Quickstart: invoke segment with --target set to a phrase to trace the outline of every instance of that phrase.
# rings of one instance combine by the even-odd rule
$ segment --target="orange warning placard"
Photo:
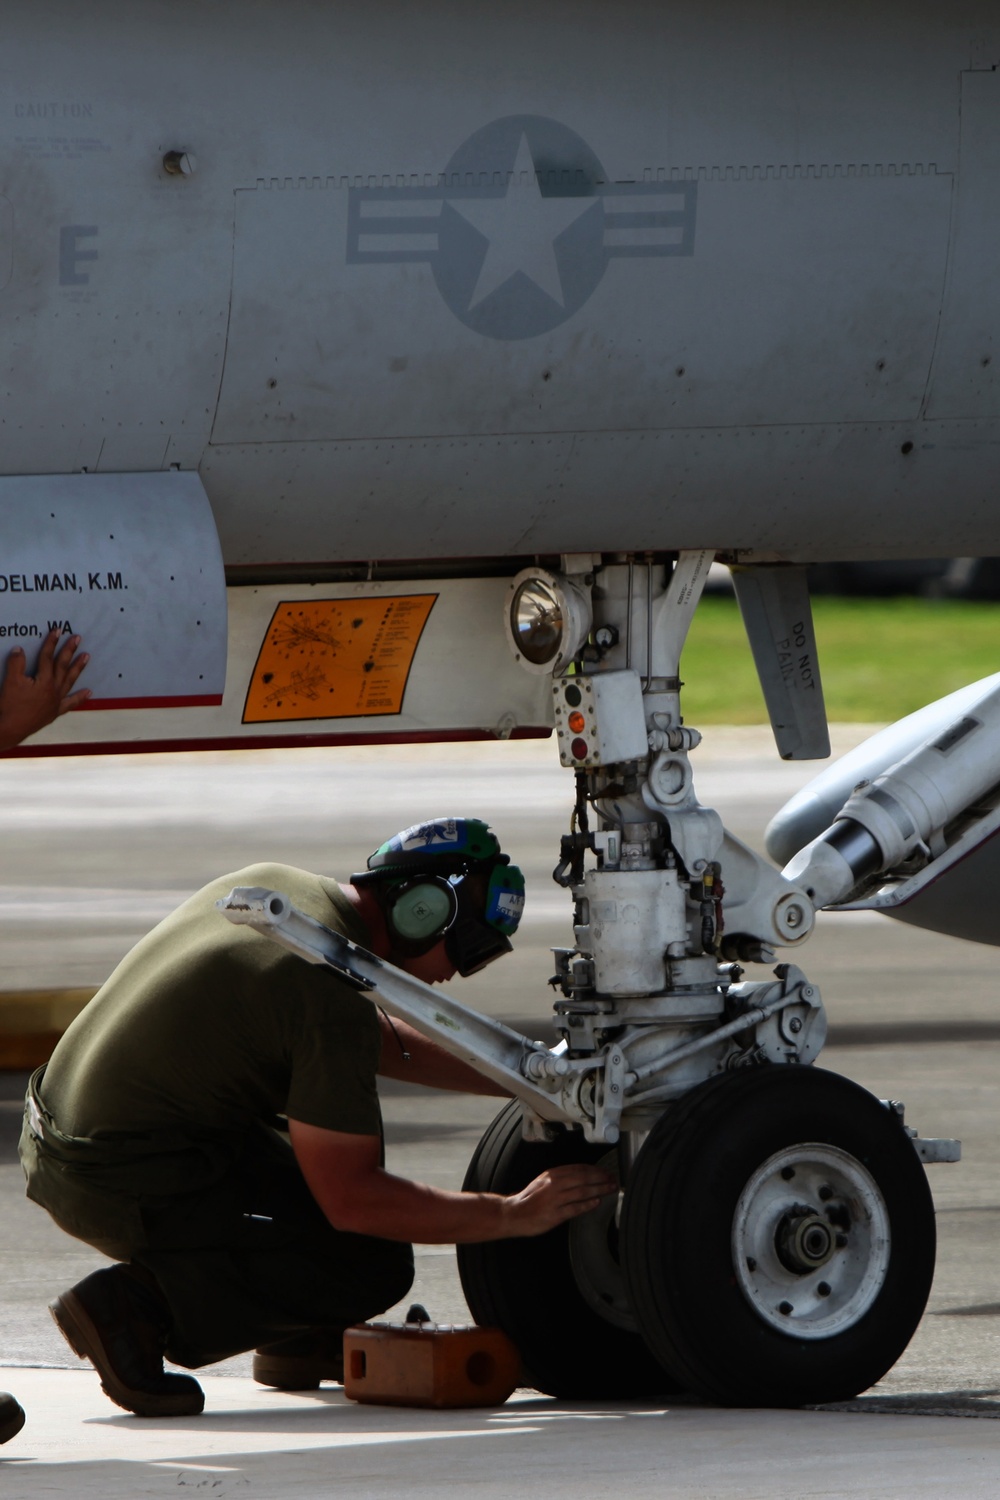
[[[437,594],[388,597],[289,601],[278,604],[269,624],[250,681],[243,713],[243,724],[399,714],[415,652]]]

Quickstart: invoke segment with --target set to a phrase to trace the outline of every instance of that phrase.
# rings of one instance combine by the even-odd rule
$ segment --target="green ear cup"
[[[390,911],[392,925],[397,935],[408,942],[422,942],[443,931],[448,926],[456,908],[456,898],[450,886],[444,881],[421,880],[402,886],[393,899]]]

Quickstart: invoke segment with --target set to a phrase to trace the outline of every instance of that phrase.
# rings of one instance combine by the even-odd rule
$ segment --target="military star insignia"
[[[593,197],[543,197],[526,135],[522,134],[510,182],[504,198],[453,200],[450,205],[490,242],[468,307],[472,309],[520,272],[562,307],[566,304],[553,241],[595,203]]]

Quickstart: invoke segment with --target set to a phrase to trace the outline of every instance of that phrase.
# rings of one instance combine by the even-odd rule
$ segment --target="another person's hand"
[[[49,633],[43,644],[34,676],[27,674],[25,653],[20,647],[13,649],[8,656],[0,688],[0,752],[11,749],[64,713],[80,707],[91,696],[89,688],[73,691],[75,682],[89,661],[88,653],[75,654],[82,638],[73,635],[56,651],[60,633],[54,630]]]
[[[612,1175],[598,1167],[580,1164],[553,1167],[540,1174],[520,1192],[504,1199],[504,1212],[510,1236],[530,1237],[542,1234],[562,1223],[596,1208],[604,1197],[617,1190],[618,1184]]]

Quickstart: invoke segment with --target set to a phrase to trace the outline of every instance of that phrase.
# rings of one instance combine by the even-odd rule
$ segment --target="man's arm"
[[[382,1076],[445,1090],[507,1098],[509,1092],[419,1033],[407,1023],[395,1018],[390,1019],[380,1008],[378,1013],[382,1036],[381,1055],[378,1072]]]
[[[34,677],[27,674],[25,653],[21,648],[15,648],[8,656],[0,688],[0,751],[12,750],[27,737],[45,727],[61,714],[80,707],[90,696],[90,689],[71,690],[90,658],[86,653],[74,655],[81,641],[79,636],[71,636],[56,654],[59,631],[52,630],[44,641]]]
[[[609,1174],[594,1166],[572,1165],[548,1169],[515,1195],[453,1192],[394,1176],[380,1166],[380,1137],[336,1132],[289,1119],[290,1141],[310,1191],[330,1223],[337,1229],[400,1241],[431,1243],[470,1243],[538,1235],[597,1206],[617,1185]]]

